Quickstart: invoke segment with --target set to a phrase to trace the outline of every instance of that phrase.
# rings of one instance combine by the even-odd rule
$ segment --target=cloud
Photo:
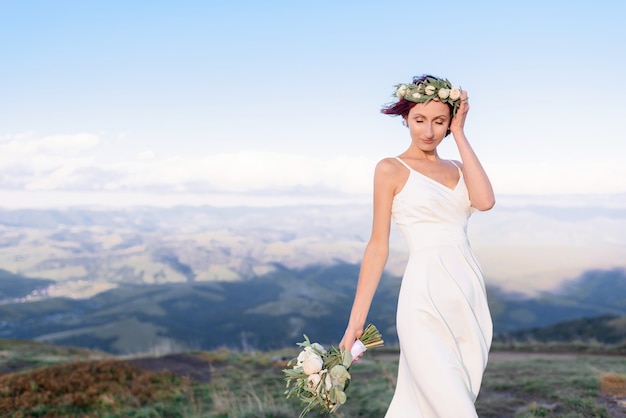
[[[364,158],[334,158],[325,160],[296,155],[257,151],[241,151],[236,153],[223,153],[205,157],[187,158],[179,157],[115,163],[111,167],[126,175],[112,186],[118,190],[129,189],[147,189],[151,190],[162,188],[170,191],[189,192],[285,192],[296,193],[314,190],[318,191],[352,193],[369,193],[374,163]]]
[[[26,134],[8,135],[1,137],[0,144],[3,154],[2,160],[11,158],[42,154],[51,156],[55,155],[60,156],[75,156],[95,147],[101,142],[100,138],[96,135],[87,133],[83,133],[68,135],[57,135],[38,137],[31,133]]]
[[[146,150],[146,151],[141,152],[137,155],[137,159],[140,160],[151,160],[155,158],[156,157],[156,153],[154,151],[150,150]]]
[[[29,134],[0,137],[0,177],[4,189],[24,190],[95,191],[99,190],[118,191],[173,192],[296,193],[369,193],[374,162],[362,157],[339,157],[324,159],[273,152],[244,150],[234,153],[225,153],[194,157],[168,156],[159,159],[155,151],[149,150],[136,154],[136,158],[121,159],[105,162],[97,156],[110,144],[97,135],[81,133],[80,134],[39,137]]]
[[[50,191],[93,191],[164,193],[235,193],[297,196],[302,195],[370,195],[376,160],[360,156],[335,156],[327,158],[267,151],[242,150],[235,152],[193,156],[178,156],[152,149],[134,153],[119,153],[120,144],[95,134],[85,133],[39,137],[31,133],[0,136],[0,188],[11,190]],[[626,166],[611,158],[601,160],[577,161],[570,164],[506,161],[486,166],[497,194],[520,194],[535,195],[585,193],[621,193],[625,191]],[[126,139],[124,147],[128,148],[130,139]]]
[[[541,162],[502,162],[489,167],[489,175],[497,192],[512,194],[560,194],[585,193],[623,193],[626,189],[626,165],[614,159],[606,158],[602,160],[574,161],[564,164]]]
[[[39,137],[27,132],[27,134],[7,135],[0,138],[0,176],[3,188],[30,190],[44,190],[67,189],[74,187],[80,179],[76,177],[76,172],[83,168],[92,166],[94,158],[86,152],[96,148],[101,141],[96,135],[84,133],[69,135],[58,135]]]

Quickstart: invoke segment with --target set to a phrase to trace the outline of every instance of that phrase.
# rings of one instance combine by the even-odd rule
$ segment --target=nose
[[[433,138],[434,136],[434,131],[432,126],[429,122],[425,124],[424,135],[427,138]]]

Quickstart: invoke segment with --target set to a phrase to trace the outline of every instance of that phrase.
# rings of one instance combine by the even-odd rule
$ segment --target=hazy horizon
[[[338,192],[318,193],[282,193],[273,191],[265,193],[184,193],[151,191],[147,192],[83,191],[42,191],[4,190],[0,189],[0,208],[8,210],[31,209],[55,209],[84,208],[121,209],[125,208],[148,207],[162,208],[180,206],[246,207],[253,208],[310,205],[370,205],[372,201],[372,193],[342,193]],[[496,207],[515,207],[533,205],[568,208],[575,207],[595,207],[615,209],[626,209],[626,192],[621,193],[585,193],[563,194],[496,194]]]
[[[170,207],[78,207],[63,209],[0,209],[0,241],[0,266],[10,271],[67,282],[86,280],[98,289],[121,280],[152,280],[152,275],[167,272],[162,280],[180,282],[190,279],[177,268],[192,272],[196,280],[235,280],[248,278],[250,271],[267,272],[275,262],[291,268],[303,268],[309,265],[342,263],[359,264],[365,247],[371,228],[371,204],[352,203],[312,204],[257,207],[197,206],[174,205]],[[626,268],[626,211],[621,200],[582,205],[574,199],[560,202],[554,198],[504,202],[488,212],[475,212],[469,221],[468,236],[489,283],[506,289],[528,293],[555,289],[563,280],[576,278],[586,271],[598,269]],[[403,238],[394,224],[391,231],[388,271],[401,277],[407,260],[407,249]]]

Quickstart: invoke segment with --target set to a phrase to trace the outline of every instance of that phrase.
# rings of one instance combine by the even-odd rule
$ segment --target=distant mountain
[[[145,352],[164,352],[223,347],[245,349],[267,349],[295,345],[305,333],[318,342],[336,344],[341,339],[348,317],[360,266],[353,264],[341,264],[293,269],[276,263],[272,272],[251,280],[224,282],[186,282],[175,284],[141,285],[123,285],[86,299],[49,298],[29,303],[0,304],[0,338],[19,338],[98,349],[118,354]],[[500,335],[523,329],[544,327],[558,322],[602,315],[626,315],[626,271],[622,270],[590,271],[578,279],[569,282],[555,293],[545,293],[536,298],[489,288],[489,298],[496,334]],[[377,325],[390,345],[396,342],[395,314],[400,277],[384,274],[368,319]],[[612,289],[610,300],[603,289]]]
[[[231,208],[178,206],[169,208],[137,207],[124,209],[72,208],[61,210],[9,210],[0,208],[0,268],[26,276],[54,280],[54,284],[43,294],[53,297],[87,298],[116,286],[246,280],[262,277],[281,265],[293,270],[322,265],[359,264],[371,228],[371,204],[340,205],[311,205],[276,207],[245,207]],[[504,290],[531,293],[553,288],[564,279],[577,277],[587,270],[626,267],[626,209],[619,207],[583,206],[569,207],[500,204],[490,212],[473,214],[468,229],[470,240],[489,283]],[[386,268],[390,275],[401,275],[406,264],[407,250],[400,232],[392,225],[390,257]]]
[[[87,297],[112,287],[126,285],[245,280],[262,276],[281,264],[296,269],[310,265],[358,263],[365,244],[367,224],[362,217],[367,211],[357,207],[346,206],[336,212],[320,207],[303,206],[296,208],[220,208],[204,207],[136,208],[124,210],[73,209],[63,210],[0,210],[0,268],[32,277],[48,278],[56,282],[49,296]]]
[[[7,303],[16,303],[38,297],[40,291],[41,292],[54,283],[54,280],[30,278],[27,279],[20,275],[17,275],[5,270],[0,269],[0,304]]]
[[[0,305],[0,317],[5,320],[0,326],[0,338],[33,339],[61,344],[95,348],[115,353],[126,353],[138,351],[228,347],[265,349],[293,345],[305,332],[321,341],[336,343],[341,338],[348,315],[358,273],[358,265],[337,265],[329,268],[313,267],[301,270],[291,270],[278,265],[274,272],[255,280],[231,282],[192,283],[139,286],[122,286],[85,300],[54,298],[26,304]],[[395,290],[398,286],[398,279],[388,277],[383,280],[372,314],[382,332],[394,333]]]
[[[563,321],[586,317],[591,317],[608,314],[613,315],[626,315],[626,270],[620,269],[594,270],[586,272],[579,278],[565,281],[555,292],[545,292],[533,297],[513,293],[509,293],[497,288],[489,288],[489,296],[491,310],[497,333],[506,333],[514,330],[541,327]]]

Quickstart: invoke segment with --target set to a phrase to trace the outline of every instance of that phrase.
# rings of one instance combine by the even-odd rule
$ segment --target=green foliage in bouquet
[[[380,333],[373,324],[369,324],[352,351],[331,347],[327,350],[320,344],[311,342],[307,335],[304,336],[305,341],[297,345],[304,348],[296,358],[287,364],[294,367],[283,370],[285,377],[287,390],[285,392],[286,398],[297,398],[303,403],[304,407],[299,417],[303,417],[309,412],[318,406],[322,413],[333,413],[348,400],[345,392],[350,383],[351,377],[349,371],[354,358],[367,349],[382,346],[384,342]]]

